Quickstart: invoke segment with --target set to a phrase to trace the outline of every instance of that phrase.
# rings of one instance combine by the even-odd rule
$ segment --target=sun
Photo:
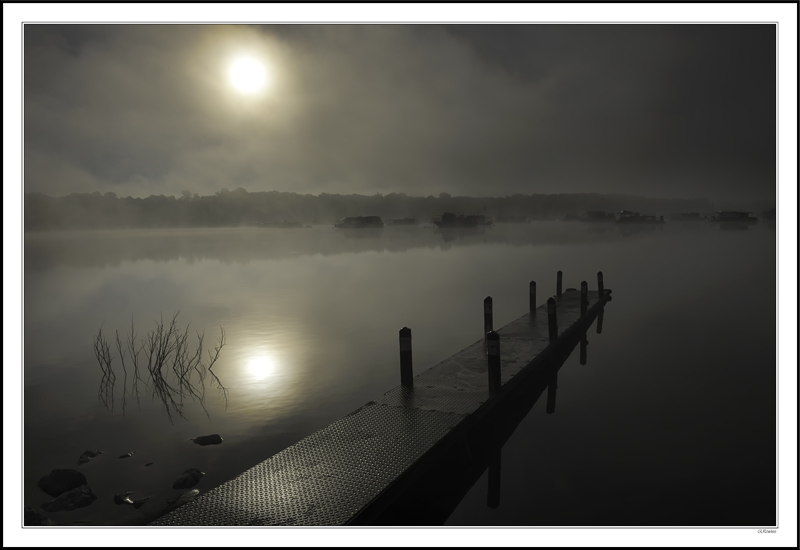
[[[256,59],[249,57],[242,57],[233,61],[228,70],[228,77],[231,84],[235,89],[244,94],[254,94],[263,89],[267,82],[267,74],[264,65]]]

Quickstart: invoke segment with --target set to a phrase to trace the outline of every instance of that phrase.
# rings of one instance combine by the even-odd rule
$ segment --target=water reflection
[[[488,293],[494,297],[498,327],[515,318],[526,306],[529,279],[539,280],[539,301],[555,292],[554,270],[564,270],[566,287],[593,276],[601,268],[629,298],[615,307],[609,337],[620,352],[607,357],[593,349],[592,364],[613,367],[565,384],[578,368],[558,372],[562,391],[554,415],[545,415],[544,393],[535,414],[529,414],[503,448],[504,482],[527,494],[554,487],[537,473],[546,468],[565,476],[592,441],[595,449],[626,449],[625,460],[596,461],[591,485],[581,485],[581,502],[599,494],[607,502],[647,500],[652,493],[696,500],[707,493],[702,475],[694,485],[674,485],[675,477],[698,471],[697,465],[720,470],[717,478],[736,475],[757,476],[774,467],[774,446],[759,444],[774,425],[774,374],[751,366],[771,363],[765,352],[775,351],[774,329],[761,320],[775,317],[775,233],[759,222],[746,232],[721,232],[710,224],[665,224],[664,231],[625,240],[614,225],[602,233],[595,224],[537,223],[491,228],[480,240],[460,239],[447,243],[431,228],[386,228],[378,239],[348,239],[327,226],[298,231],[280,229],[150,230],[25,236],[24,472],[25,502],[35,505],[43,498],[35,482],[52,469],[71,464],[84,449],[105,449],[105,458],[80,467],[94,469],[90,481],[100,501],[54,520],[118,524],[120,507],[101,508],[114,494],[133,489],[147,495],[169,489],[176,476],[190,466],[206,471],[202,491],[224,482],[346,414],[397,384],[396,329],[414,326],[416,365],[432,365],[474,341],[482,330],[481,302]],[[187,422],[168,423],[158,400],[150,401],[150,388],[140,383],[141,413],[131,397],[133,369],[126,355],[128,412],[124,418],[97,404],[97,384],[101,374],[89,344],[102,320],[114,353],[114,327],[123,332],[132,310],[140,320],[179,309],[200,328],[225,326],[227,343],[214,370],[231,394],[227,412],[212,390],[205,396],[211,422],[197,404],[186,403]],[[517,526],[541,516],[543,509],[534,499],[514,498],[505,487],[499,511],[488,509],[482,480],[460,503],[447,521],[483,526],[508,513]],[[636,416],[583,399],[569,405],[602,423],[602,441],[562,413],[582,385],[603,396],[625,393],[635,406]],[[275,370],[262,380],[247,369],[251,358],[264,355],[273,358]],[[212,449],[195,446],[187,438],[211,432],[222,434],[226,443]],[[520,451],[521,440],[548,448],[547,457]],[[117,411],[125,375],[115,358]],[[683,404],[665,419],[665,395]],[[556,446],[539,428],[559,424]],[[649,464],[653,471],[630,481],[637,464]],[[656,492],[639,479],[664,480]],[[718,499],[712,503],[730,513],[734,507]],[[117,460],[117,455],[136,449],[133,459]],[[561,498],[559,508],[578,504]],[[726,391],[719,392],[719,380],[726,380]],[[630,434],[641,426],[640,439]]]
[[[435,233],[441,236],[442,240],[447,243],[459,240],[470,242],[485,242],[485,238],[487,233],[486,227],[464,227],[462,228],[439,228],[435,229]]]
[[[307,230],[247,228],[151,230],[147,229],[98,232],[82,231],[25,234],[25,275],[62,266],[89,267],[118,267],[124,262],[152,261],[159,262],[182,260],[191,263],[212,259],[224,262],[247,263],[251,261],[320,255],[324,256],[372,251],[401,252],[419,248],[447,250],[455,246],[469,246],[479,244],[496,244],[523,246],[614,242],[636,234],[703,232],[709,231],[709,224],[670,224],[675,227],[664,228],[666,224],[588,224],[577,225],[566,222],[535,222],[519,226],[501,225],[489,228],[444,229],[421,227],[392,227],[342,230],[320,225]]]
[[[514,389],[512,393],[474,425],[465,432],[462,439],[440,454],[434,466],[413,481],[401,495],[384,509],[369,518],[357,518],[358,524],[393,526],[422,526],[443,525],[478,479],[487,473],[487,508],[497,508],[501,506],[501,479],[502,447],[546,390],[547,394],[546,414],[555,413],[555,401],[558,372],[579,344],[585,350],[589,326],[585,326],[582,332],[573,335],[545,366]]]
[[[264,380],[274,375],[276,370],[274,358],[268,356],[262,355],[260,356],[256,356],[250,359],[247,365],[248,372],[257,380]]]
[[[170,422],[174,413],[184,420],[184,399],[198,403],[208,418],[208,411],[205,405],[207,378],[211,387],[216,387],[223,398],[227,409],[228,390],[212,370],[225,343],[225,332],[220,326],[220,336],[214,350],[208,350],[208,366],[203,362],[203,347],[204,333],[198,331],[196,347],[189,344],[189,324],[183,332],[178,329],[177,320],[179,313],[175,313],[168,325],[164,324],[163,318],[156,322],[155,328],[146,334],[142,341],[137,343],[133,319],[123,347],[119,332],[115,330],[115,343],[123,373],[122,402],[122,413],[125,414],[126,402],[129,393],[127,385],[128,372],[125,362],[126,354],[133,369],[133,388],[129,394],[140,403],[139,382],[151,390],[151,397],[160,401]],[[100,403],[113,412],[115,404],[114,397],[117,377],[113,368],[114,359],[101,326],[94,340],[94,353],[102,372],[98,393]],[[142,379],[139,372],[139,364],[146,367],[149,376],[147,380]]]

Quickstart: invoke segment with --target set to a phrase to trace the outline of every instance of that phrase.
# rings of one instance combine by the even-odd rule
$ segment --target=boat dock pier
[[[602,272],[598,272],[597,291],[589,291],[585,281],[579,289],[562,290],[562,274],[558,271],[557,294],[537,309],[535,281],[529,284],[529,312],[496,331],[492,327],[492,298],[484,300],[484,325],[487,336],[414,377],[410,329],[400,330],[400,385],[367,404],[251,468],[240,475],[153,521],[150,526],[240,526],[427,525],[446,517],[464,495],[436,489],[437,499],[422,498],[438,482],[440,488],[464,486],[458,477],[476,479],[489,467],[489,506],[499,503],[499,461],[502,444],[539,396],[547,389],[547,413],[554,412],[557,370],[580,342],[582,364],[586,361],[586,332],[596,318],[598,334],[602,329],[603,309],[612,292],[604,288]],[[460,459],[464,467],[455,468]]]

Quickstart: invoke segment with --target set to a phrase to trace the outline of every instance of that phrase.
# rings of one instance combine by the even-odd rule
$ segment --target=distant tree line
[[[558,219],[568,215],[581,215],[590,210],[617,212],[624,209],[666,216],[674,212],[712,212],[713,206],[707,199],[660,199],[621,195],[587,193],[579,194],[518,194],[502,197],[478,197],[452,196],[447,193],[422,197],[398,193],[367,195],[344,195],[323,193],[316,195],[287,192],[249,192],[242,188],[233,190],[223,189],[210,196],[201,196],[185,191],[179,196],[152,195],[145,198],[118,197],[113,193],[77,193],[56,197],[34,192],[24,194],[24,231],[71,229],[206,227],[254,225],[270,222],[297,221],[307,224],[326,224],[347,216],[375,215],[387,219],[414,217],[422,224],[445,212],[484,214],[495,219],[506,217],[523,217],[531,219]]]

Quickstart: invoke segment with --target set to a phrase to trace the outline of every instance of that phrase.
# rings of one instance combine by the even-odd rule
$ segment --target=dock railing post
[[[534,314],[536,309],[536,282],[531,280],[529,291],[529,310],[531,314]]]
[[[557,296],[561,297],[562,293],[562,285],[563,275],[562,271],[559,270],[557,273]]]
[[[556,306],[555,299],[551,297],[547,301],[548,320],[549,336],[549,341],[552,343],[556,341],[558,332],[556,313]]]
[[[412,348],[411,337],[411,330],[404,326],[399,332],[400,357],[401,375],[401,385],[409,389],[413,388]]]
[[[605,295],[604,294],[604,286],[603,275],[602,271],[597,272],[598,287],[599,299],[604,299]]]
[[[488,382],[490,397],[499,393],[501,385],[500,344],[500,338],[498,333],[494,331],[489,331],[486,336],[487,342],[488,374]]]
[[[484,300],[484,335],[493,330],[493,306],[491,297],[486,297]]]
[[[588,285],[586,281],[582,281],[581,284],[580,310],[581,316],[585,315],[588,309]]]

